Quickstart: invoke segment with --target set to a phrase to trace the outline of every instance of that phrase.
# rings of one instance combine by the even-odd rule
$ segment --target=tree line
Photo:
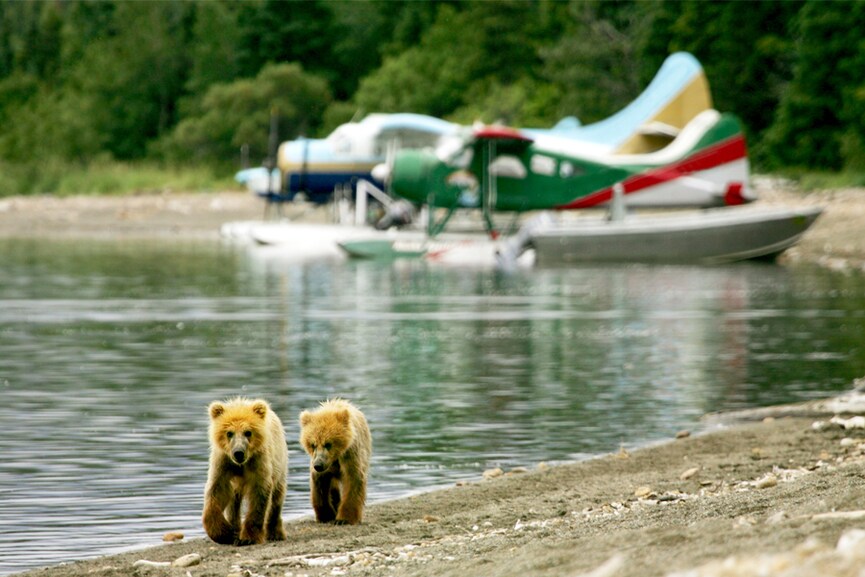
[[[266,157],[271,114],[277,115],[280,139],[325,135],[337,125],[370,112],[414,111],[464,123],[499,120],[517,126],[544,127],[572,114],[585,124],[606,117],[637,97],[670,53],[683,50],[695,54],[707,73],[716,109],[739,114],[746,128],[752,162],[758,170],[860,171],[865,161],[865,45],[858,36],[865,27],[865,2],[858,0],[778,0],[753,2],[685,0],[432,0],[234,0],[137,2],[120,0],[23,0],[0,5],[0,194],[51,191],[52,180],[71,168],[101,163],[153,163],[176,167],[205,166],[228,175],[240,166],[240,148],[246,144],[254,165]]]

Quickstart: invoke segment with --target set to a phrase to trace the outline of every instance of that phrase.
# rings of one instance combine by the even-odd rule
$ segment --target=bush
[[[240,150],[243,145],[249,145],[249,157],[255,164],[266,157],[272,112],[278,116],[278,135],[280,141],[295,137],[299,133],[308,133],[318,128],[325,110],[331,102],[331,95],[326,81],[316,76],[305,73],[298,64],[272,64],[267,66],[253,79],[245,79],[226,84],[213,85],[206,93],[196,114],[181,121],[169,136],[159,141],[152,151],[171,163],[204,163],[214,166],[239,165]]]

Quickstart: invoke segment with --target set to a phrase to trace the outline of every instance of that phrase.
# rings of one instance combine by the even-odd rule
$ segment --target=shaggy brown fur
[[[265,400],[251,400],[239,397],[223,402],[215,401],[209,405],[211,454],[208,478],[205,492],[202,519],[205,530],[213,541],[223,544],[247,545],[285,539],[285,530],[282,523],[281,515],[286,489],[288,455],[282,423]],[[246,505],[246,519],[241,519],[244,500]]]
[[[312,506],[319,522],[334,522],[338,524],[356,524],[361,522],[366,498],[366,488],[372,450],[372,439],[366,419],[361,411],[349,402],[341,399],[325,401],[316,411],[303,411],[300,416],[301,432],[299,441],[311,458],[310,467],[310,482]]]

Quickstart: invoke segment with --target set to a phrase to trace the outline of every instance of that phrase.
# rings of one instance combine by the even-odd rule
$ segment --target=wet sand
[[[772,575],[859,575],[865,560],[865,480],[865,428],[852,428],[864,422],[831,422],[832,417],[865,414],[865,402],[838,406],[818,403],[707,418],[709,432],[675,439],[629,453],[620,452],[573,464],[499,473],[454,487],[372,505],[360,526],[318,525],[309,516],[287,524],[288,541],[244,548],[217,545],[205,539],[182,540],[141,550],[27,572],[34,576],[136,575],[251,576],[258,575],[537,576]],[[163,194],[113,198],[81,197],[0,199],[0,236],[95,236],[172,236],[216,238],[222,222],[262,218],[263,205],[247,193],[228,192],[216,194]],[[782,266],[820,265],[854,273],[865,265],[865,190],[850,190],[802,195],[767,186],[761,193],[766,203],[827,204],[826,212],[797,247],[781,257]],[[189,566],[161,566],[184,558]]]

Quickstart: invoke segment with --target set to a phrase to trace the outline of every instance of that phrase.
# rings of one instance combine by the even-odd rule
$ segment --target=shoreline
[[[850,403],[843,397],[709,418],[711,430],[697,435],[686,435],[629,452],[623,450],[583,461],[503,474],[370,505],[361,526],[317,525],[309,515],[286,523],[288,541],[249,547],[220,546],[202,537],[15,574],[29,577],[155,575],[236,576],[269,575],[382,575],[407,576],[522,575],[663,576],[757,575],[768,567],[775,567],[774,575],[857,575],[865,560],[865,537],[856,532],[865,526],[865,428],[844,429],[845,421],[830,419],[842,407],[848,415],[865,413],[863,396]],[[836,543],[859,538],[857,547],[838,549]],[[193,562],[188,568],[163,564]]]

